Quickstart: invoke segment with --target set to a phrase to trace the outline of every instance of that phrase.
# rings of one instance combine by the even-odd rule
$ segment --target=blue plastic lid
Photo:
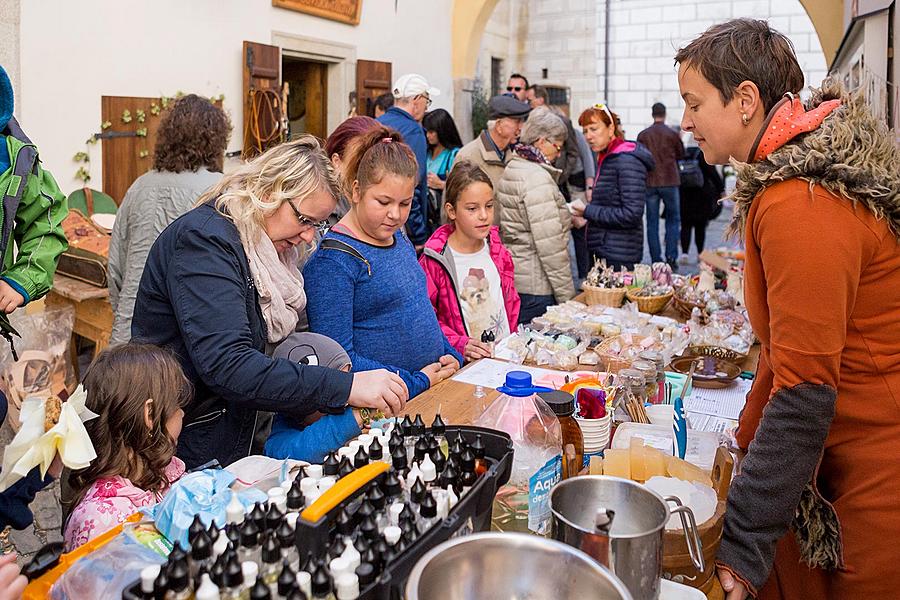
[[[507,373],[504,385],[497,388],[498,391],[507,395],[515,397],[526,397],[541,392],[550,392],[550,388],[532,385],[532,378],[530,373],[522,371],[511,371]]]

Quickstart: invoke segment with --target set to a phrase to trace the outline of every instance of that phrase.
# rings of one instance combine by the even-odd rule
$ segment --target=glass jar
[[[637,369],[631,368],[622,370],[617,374],[619,391],[616,395],[619,399],[617,403],[622,410],[616,414],[621,414],[629,420],[635,422],[642,422],[638,417],[635,405],[643,406],[647,400],[645,380],[643,373]]]
[[[662,404],[666,403],[666,383],[665,360],[661,352],[651,350],[647,350],[639,353],[639,358],[654,363],[657,370],[657,390],[655,398],[651,395],[650,402],[654,404]]]
[[[584,443],[583,434],[578,423],[574,418],[575,406],[574,396],[567,392],[557,390],[549,392],[543,392],[538,394],[551,408],[559,421],[562,435],[563,454],[565,458],[566,445],[573,444],[575,451],[575,458],[572,464],[566,466],[566,461],[563,462],[562,479],[575,476],[583,468],[584,460]]]
[[[637,360],[632,363],[632,369],[639,371],[643,377],[644,381],[645,395],[646,400],[652,402],[656,397],[658,392],[657,371],[656,365],[653,362],[645,360]]]

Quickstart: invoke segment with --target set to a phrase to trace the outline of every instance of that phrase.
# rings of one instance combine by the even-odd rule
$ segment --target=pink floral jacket
[[[73,550],[123,522],[142,507],[151,506],[158,502],[169,488],[159,494],[137,488],[129,479],[118,476],[96,480],[89,488],[81,501],[72,512],[66,524],[64,539],[66,553]],[[174,455],[164,472],[170,484],[178,480],[185,472],[185,464]]]

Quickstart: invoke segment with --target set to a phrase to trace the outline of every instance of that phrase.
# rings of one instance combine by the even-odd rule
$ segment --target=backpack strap
[[[38,174],[39,165],[37,150],[19,126],[14,116],[10,120],[4,133],[13,137],[26,144],[19,149],[16,157],[10,157],[15,166],[7,188],[3,193],[2,205],[3,209],[3,221],[0,225],[0,261],[4,256],[13,231],[17,210],[26,187],[28,174]]]
[[[366,265],[369,276],[372,276],[371,266],[369,262],[357,249],[343,241],[330,237],[322,240],[319,245],[319,250],[325,250],[329,249],[347,253],[361,261]]]

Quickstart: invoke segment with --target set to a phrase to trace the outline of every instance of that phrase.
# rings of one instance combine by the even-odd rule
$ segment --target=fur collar
[[[806,111],[814,111],[830,101],[840,100],[841,104],[824,117],[819,126],[788,141],[755,162],[731,161],[737,172],[737,185],[732,197],[735,202],[735,210],[729,233],[743,236],[750,205],[758,194],[771,185],[793,178],[800,178],[855,203],[860,202],[879,219],[886,219],[896,238],[900,241],[900,154],[885,123],[875,118],[860,94],[848,95],[837,80],[827,78],[806,104]],[[772,112],[784,107],[784,103],[778,103]]]

